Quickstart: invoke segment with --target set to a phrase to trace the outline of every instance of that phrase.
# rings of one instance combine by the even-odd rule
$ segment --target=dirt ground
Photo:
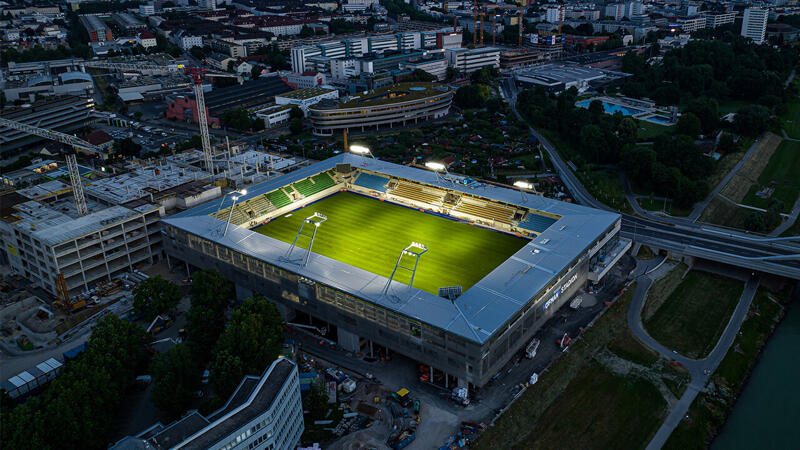
[[[758,178],[782,140],[781,136],[771,133],[766,133],[753,154],[748,161],[746,161],[740,169],[722,190],[721,194],[738,203],[742,201],[752,185],[757,182]]]

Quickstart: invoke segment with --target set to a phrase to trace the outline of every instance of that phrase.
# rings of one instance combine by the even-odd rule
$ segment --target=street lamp
[[[368,147],[357,145],[351,145],[349,148],[350,152],[360,155],[367,155],[375,159],[374,155],[373,155]]]
[[[237,200],[242,196],[247,195],[247,189],[243,189],[241,190],[235,190],[229,193],[222,195],[220,204],[218,208],[218,214],[221,209],[227,195],[238,194],[232,196],[233,202],[230,208],[228,216],[226,220],[225,228],[224,229],[223,236],[225,236],[227,232],[228,226],[231,219],[233,210]]]
[[[524,190],[534,190],[534,186],[530,183],[525,181],[520,180],[513,183],[514,186],[518,188],[519,188],[521,194],[522,202],[526,202],[526,198],[524,192]]]

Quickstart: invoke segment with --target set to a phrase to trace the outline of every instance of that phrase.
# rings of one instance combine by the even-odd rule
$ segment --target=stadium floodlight
[[[447,172],[446,166],[444,164],[437,162],[429,161],[425,163],[425,166],[430,169],[439,172]]]
[[[226,220],[225,230],[223,236],[226,234],[229,222],[231,218],[234,205],[240,196],[243,196],[247,194],[247,189],[242,189],[240,190],[235,190],[225,194],[221,194],[221,200],[218,206],[217,212],[214,217],[218,217],[227,196],[232,195],[234,200]],[[219,229],[217,227],[217,235]]]
[[[310,239],[305,255],[302,260],[302,266],[306,265],[308,261],[317,231],[320,225],[327,220],[327,216],[316,212],[311,216],[307,217],[303,222],[292,244],[284,257],[285,260],[291,262],[290,257],[291,253],[296,247],[298,239],[302,236]],[[314,225],[311,234],[304,233],[303,231],[306,224]]]
[[[411,278],[408,284],[409,287],[413,287],[413,283],[420,257],[428,251],[427,246],[418,242],[410,242],[412,243],[402,250],[394,268],[382,292],[383,296],[387,294],[394,277],[398,269],[401,269],[411,273]],[[408,256],[414,258],[414,263],[413,268],[402,264],[403,256]]]
[[[524,189],[525,190],[531,190],[535,192],[535,189],[533,184],[526,181],[519,180],[513,183],[513,185],[518,188],[519,188],[521,196],[522,202],[526,202],[527,200]]]
[[[514,186],[524,189],[533,190],[534,187],[531,183],[523,181],[516,181],[515,183],[514,181]]]
[[[375,159],[374,155],[372,154],[370,149],[368,147],[357,145],[351,145],[349,148],[350,152],[361,155],[367,155]]]

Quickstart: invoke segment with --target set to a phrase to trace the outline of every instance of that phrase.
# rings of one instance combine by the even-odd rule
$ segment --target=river
[[[721,432],[712,445],[712,450],[750,449],[781,449],[800,448],[800,383],[800,357],[797,352],[800,347],[800,306],[795,302],[763,350],[761,357]]]

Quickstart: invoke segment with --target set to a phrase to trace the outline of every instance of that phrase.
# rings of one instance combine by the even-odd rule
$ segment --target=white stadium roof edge
[[[333,168],[338,164],[351,164],[353,168],[366,170],[518,206],[560,215],[560,219],[498,266],[454,301],[393,281],[389,295],[383,295],[386,278],[315,253],[305,266],[283,259],[290,244],[238,226],[231,226],[224,237],[215,231],[222,222],[210,215],[218,210],[219,202],[212,201],[164,219],[165,223],[234,250],[428,324],[448,331],[471,341],[484,343],[578,257],[589,250],[604,233],[612,229],[620,219],[620,214],[595,209],[529,194],[524,203],[518,190],[482,184],[478,189],[467,185],[453,185],[431,171],[400,165],[347,153],[343,153],[282,176],[249,187],[241,202]],[[228,196],[222,209],[229,207],[233,201]]]

